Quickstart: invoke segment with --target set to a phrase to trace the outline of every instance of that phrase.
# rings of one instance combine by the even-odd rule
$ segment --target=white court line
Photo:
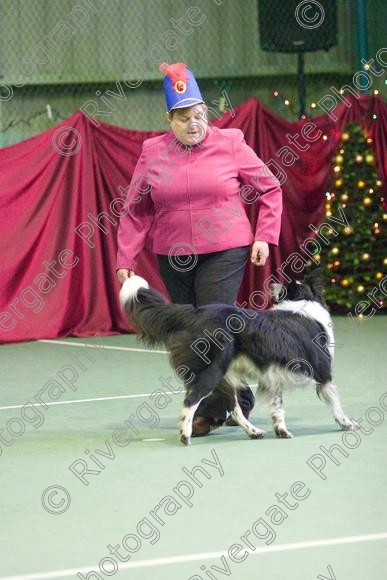
[[[168,354],[168,351],[148,349],[144,349],[128,347],[108,346],[102,345],[104,346],[95,346],[92,344],[72,342],[72,341],[51,340],[47,339],[43,339],[35,341],[37,342],[53,344],[68,345],[80,347],[84,348],[85,347],[89,347],[98,348],[102,350],[105,349],[125,351],[140,352],[162,354]]]
[[[253,552],[248,551],[250,556],[256,556],[261,554],[296,550],[310,548],[339,545],[387,539],[387,533],[374,534],[330,539],[295,543],[272,546],[259,547]],[[119,565],[118,571],[129,569],[159,566],[206,560],[218,559],[227,554],[224,550],[216,552],[211,552],[168,557],[124,563]],[[85,567],[30,574],[26,574],[13,576],[0,577],[0,580],[48,580],[70,576],[80,573],[85,574],[93,570],[98,572],[99,568],[98,563],[97,565]]]
[[[125,399],[147,397],[153,393],[147,393],[145,394],[141,394],[118,396],[94,398],[76,400],[52,402],[46,402],[47,406],[59,405],[74,404],[90,402],[102,401],[120,399]],[[140,352],[147,352],[159,354],[168,354],[168,351],[155,350],[139,349],[127,347],[103,346],[98,348],[104,349]],[[45,340],[45,339],[35,341],[44,343],[68,345],[80,347],[93,346],[89,344],[83,344],[69,341]],[[26,403],[22,405],[1,406],[0,410],[15,409],[24,407]],[[45,406],[37,402],[33,404],[37,406]],[[175,392],[166,392],[166,394],[178,394]]]
[[[48,406],[57,405],[76,404],[90,402],[94,402],[110,400],[137,398],[148,397],[153,393],[146,393],[144,394],[137,394],[118,396],[104,397],[75,400],[66,401],[50,402],[44,404]],[[0,411],[10,409],[16,409],[24,407],[27,403],[22,404],[24,405],[18,405],[6,406],[0,407]],[[175,392],[163,391],[167,394],[181,394],[176,392]],[[33,403],[34,406],[44,406],[43,404],[39,403]]]

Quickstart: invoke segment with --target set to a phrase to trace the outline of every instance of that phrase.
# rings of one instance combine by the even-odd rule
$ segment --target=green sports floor
[[[207,437],[194,439],[190,448],[179,444],[177,422],[183,399],[180,384],[172,374],[166,353],[146,350],[133,335],[21,343],[1,346],[0,461],[1,503],[0,580],[34,580],[72,578],[139,580],[217,580],[227,576],[239,580],[362,580],[387,578],[387,417],[387,394],[386,367],[386,316],[359,321],[356,329],[338,318],[341,346],[336,350],[335,378],[347,416],[363,419],[361,432],[345,435],[337,429],[326,406],[317,399],[313,388],[293,388],[286,396],[287,424],[295,439],[277,440],[271,430],[271,422],[264,408],[255,407],[251,421],[268,432],[263,440],[250,440],[239,427],[222,427]],[[162,392],[161,376],[170,382]]]

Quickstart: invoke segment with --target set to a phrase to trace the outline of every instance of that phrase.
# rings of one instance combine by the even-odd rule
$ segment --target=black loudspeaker
[[[320,50],[327,50],[337,44],[337,17],[336,0],[258,0],[260,41],[262,50],[278,52],[308,52]]]

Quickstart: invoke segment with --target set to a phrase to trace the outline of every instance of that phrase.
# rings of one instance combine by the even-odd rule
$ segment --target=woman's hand
[[[261,241],[255,241],[252,247],[251,257],[251,261],[254,265],[259,266],[263,266],[266,262],[269,255],[269,247],[267,242]]]
[[[117,271],[117,275],[119,280],[122,285],[126,279],[135,275],[135,273],[133,270],[125,269],[120,269]]]

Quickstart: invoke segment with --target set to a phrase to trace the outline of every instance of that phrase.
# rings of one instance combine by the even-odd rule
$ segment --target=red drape
[[[104,335],[127,331],[128,325],[120,310],[118,299],[119,286],[115,272],[117,220],[110,208],[112,200],[120,198],[120,189],[128,185],[144,139],[158,133],[132,131],[102,123],[97,127],[79,111],[62,123],[43,133],[0,151],[1,190],[0,197],[0,259],[1,273],[0,296],[0,342],[6,342],[59,337]],[[283,262],[311,233],[309,223],[318,224],[323,216],[325,200],[324,193],[330,177],[331,158],[337,148],[341,132],[349,121],[355,121],[363,125],[373,139],[379,170],[384,182],[387,176],[387,161],[385,155],[387,136],[387,106],[380,98],[362,95],[359,100],[352,98],[350,107],[344,103],[335,108],[336,122],[326,114],[312,120],[318,129],[327,137],[309,143],[300,137],[298,143],[309,148],[302,152],[289,142],[285,135],[299,133],[307,121],[289,122],[275,115],[253,98],[235,109],[235,117],[226,112],[222,120],[213,123],[220,127],[238,127],[244,132],[247,142],[266,163],[272,158],[286,172],[287,178],[284,184],[284,211],[280,246],[272,249],[269,263],[263,268],[248,267],[240,292],[240,300],[248,301],[251,291],[261,288],[263,280]],[[147,246],[143,253],[138,270],[155,288],[166,292],[157,271],[154,258]],[[278,152],[287,144],[300,158],[285,167]],[[253,222],[255,206],[247,206]],[[96,220],[100,212],[105,212],[98,227]]]

